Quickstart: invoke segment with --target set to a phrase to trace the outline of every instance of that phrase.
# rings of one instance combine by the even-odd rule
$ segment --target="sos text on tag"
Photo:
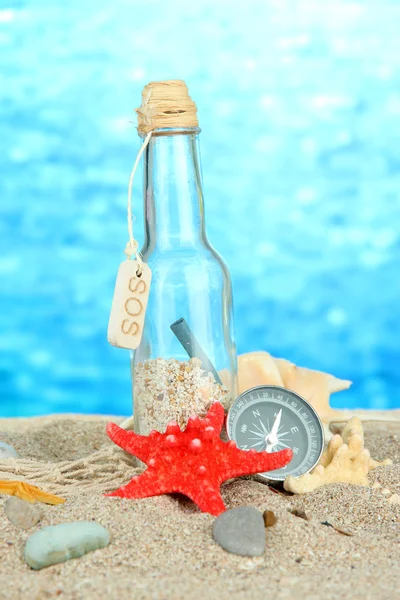
[[[142,271],[138,276],[139,264],[137,260],[126,260],[121,263],[118,271],[112,304],[108,327],[107,339],[111,345],[118,347],[135,350],[139,345],[142,337],[146,310],[148,301],[151,279],[152,275],[150,267],[145,263],[140,264]]]

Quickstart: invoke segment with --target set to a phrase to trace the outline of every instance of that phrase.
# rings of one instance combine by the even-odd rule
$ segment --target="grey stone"
[[[26,542],[24,556],[26,561],[30,567],[36,570],[74,558],[78,558],[89,552],[102,548],[108,545],[110,540],[108,531],[104,527],[94,522],[84,521],[80,521],[50,526],[46,527],[32,534]]]
[[[29,503],[17,497],[11,497],[6,502],[4,507],[5,513],[9,520],[17,527],[21,529],[29,529],[35,526],[41,519],[43,513],[37,505]]]
[[[19,456],[16,450],[10,445],[4,442],[0,442],[0,461],[5,459],[12,458],[19,458]]]
[[[213,527],[213,536],[216,542],[223,548],[229,552],[243,556],[259,556],[263,554],[265,550],[265,527],[262,513],[255,508],[250,506],[243,506],[228,510],[220,515],[214,522]]]

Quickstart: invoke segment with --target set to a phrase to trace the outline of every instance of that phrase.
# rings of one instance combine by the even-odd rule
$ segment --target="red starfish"
[[[240,450],[233,441],[226,443],[219,438],[224,420],[224,407],[219,403],[214,403],[204,419],[197,417],[190,417],[185,430],[181,431],[177,423],[173,422],[169,423],[164,434],[152,430],[147,438],[125,430],[113,423],[108,423],[106,431],[109,437],[119,446],[145,463],[149,466],[145,472],[135,477],[126,485],[107,495],[125,498],[143,498],[161,494],[178,492],[187,496],[195,502],[201,510],[217,516],[226,510],[219,489],[223,481],[244,475],[274,470],[282,467],[292,460],[292,450],[288,449],[273,453]]]

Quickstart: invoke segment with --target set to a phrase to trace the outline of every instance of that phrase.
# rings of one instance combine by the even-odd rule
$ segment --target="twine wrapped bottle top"
[[[189,95],[188,89],[184,81],[180,80],[166,80],[168,81],[151,82],[144,87],[142,94],[142,104],[136,111],[138,118],[138,131],[140,135],[145,135],[151,131],[160,128],[173,128],[198,127],[197,110],[196,104]]]

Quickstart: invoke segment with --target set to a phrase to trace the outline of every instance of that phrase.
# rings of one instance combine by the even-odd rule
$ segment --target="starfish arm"
[[[225,411],[223,406],[218,402],[214,402],[206,415],[205,420],[207,420],[209,425],[214,428],[218,435],[221,431],[222,427],[224,423],[225,415]]]
[[[192,500],[199,508],[202,512],[206,512],[214,516],[218,516],[224,512],[226,508],[220,493],[219,487],[211,487],[211,486],[203,488],[200,486],[192,486],[184,492],[181,492]]]
[[[35,486],[28,484],[24,484],[25,489],[27,489],[29,493],[34,499],[34,501],[38,501],[44,503],[54,505],[64,504],[66,500],[64,498],[45,492],[39,488]]]
[[[36,499],[33,492],[32,486],[29,485],[22,482],[21,483],[21,484],[17,486],[14,495],[21,499],[26,501],[28,502],[35,503]]]
[[[140,460],[146,463],[149,457],[150,446],[148,437],[139,435],[131,431],[124,430],[114,423],[111,422],[106,425],[106,432],[110,439],[117,445],[129,453],[135,456]]]
[[[190,417],[185,430],[181,431],[176,422],[169,423],[164,434],[154,431],[145,437],[126,431],[111,422],[107,427],[108,436],[118,445],[148,464],[148,469],[142,474],[133,478],[128,484],[106,495],[135,499],[176,492],[186,495],[203,511],[217,516],[226,510],[220,491],[220,484],[225,480],[244,475],[274,470],[286,465],[292,458],[292,451],[288,449],[273,453],[239,450],[234,442],[225,443],[219,436],[225,417],[224,407],[219,403],[214,403],[204,419],[194,416]]]
[[[30,486],[22,481],[18,480],[16,481],[0,481],[0,494],[6,494],[12,496],[14,496],[32,503],[35,502],[35,498],[31,493]]]
[[[255,474],[275,470],[281,468],[290,462],[293,456],[292,449],[287,449],[273,453],[250,451],[243,451],[233,446],[230,446],[225,456],[225,467],[222,471],[224,479],[238,477],[247,474]]]
[[[0,494],[13,495],[14,495],[16,489],[18,484],[20,484],[20,481],[0,480]]]
[[[123,486],[112,492],[104,495],[112,497],[117,496],[123,498],[135,499],[151,497],[157,495],[163,494],[172,491],[167,485],[167,484],[160,479],[154,471],[145,470],[145,472],[133,478],[127,485]]]

